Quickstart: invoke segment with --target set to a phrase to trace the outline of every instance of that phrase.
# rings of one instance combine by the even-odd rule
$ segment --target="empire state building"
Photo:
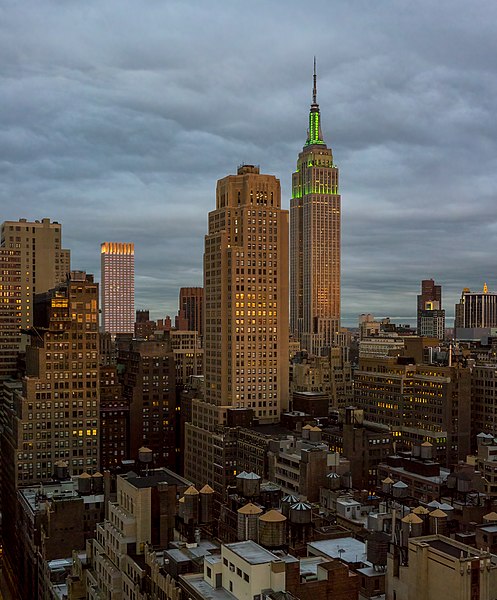
[[[327,147],[322,134],[316,84],[316,66],[314,61],[313,91],[307,139],[297,161],[297,168],[292,177],[292,197],[290,205],[290,326],[292,335],[301,342],[301,347],[312,354],[320,354],[334,344],[340,324],[340,298],[341,200],[339,192],[339,171],[333,160],[332,149]]]

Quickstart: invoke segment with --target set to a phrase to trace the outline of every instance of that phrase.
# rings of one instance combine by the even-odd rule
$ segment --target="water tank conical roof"
[[[305,511],[312,510],[312,509],[311,505],[305,502],[299,501],[291,506],[291,509],[297,511]]]
[[[101,494],[103,491],[103,474],[97,471],[97,472],[93,474],[92,478],[93,488],[93,492],[96,494]]]
[[[419,507],[414,508],[412,512],[417,515],[425,515],[429,514],[430,511],[426,508],[422,506],[417,506]]]
[[[237,480],[238,479],[241,479],[246,478],[247,474],[247,472],[245,471],[243,471],[236,475]]]
[[[199,493],[197,489],[192,485],[186,490],[185,489],[184,496],[191,495],[198,495]]]
[[[282,502],[289,503],[293,504],[298,502],[299,500],[299,498],[293,495],[289,494],[282,498]]]
[[[287,520],[287,517],[282,514],[282,513],[278,511],[273,509],[262,515],[259,518],[260,521],[269,522],[282,522]]]
[[[313,429],[313,427],[309,424],[307,425],[306,425],[301,429],[305,430],[309,430],[309,431]]]
[[[404,498],[407,496],[408,488],[409,486],[405,483],[401,481],[397,481],[396,483],[392,485],[392,493],[394,497],[399,498]]]
[[[238,509],[237,513],[244,515],[255,515],[260,514],[263,512],[261,508],[252,503],[248,503],[242,507]]]
[[[91,490],[92,476],[86,472],[84,472],[78,476],[78,492],[81,494],[90,494]]]
[[[144,463],[151,463],[153,459],[153,452],[150,448],[143,446],[138,450],[138,456],[139,462]]]
[[[199,493],[202,494],[210,494],[214,493],[214,490],[207,484],[205,484],[204,487],[202,487]]]
[[[260,480],[261,478],[259,475],[253,472],[250,472],[245,474],[245,479],[250,480]]]
[[[488,522],[497,522],[497,513],[495,512],[491,512],[483,516],[483,521]]]
[[[341,476],[335,472],[331,471],[333,472],[329,472],[326,476],[326,479],[327,487],[332,490],[336,490],[340,488],[341,484]]]
[[[428,503],[428,505],[427,505],[429,508],[436,509],[441,507],[441,503],[435,500],[431,501],[433,502]]]
[[[286,517],[288,517],[290,513],[290,508],[291,506],[299,501],[299,498],[293,495],[289,494],[285,496],[284,496],[281,501],[281,509],[283,513]]]
[[[389,485],[394,483],[394,480],[389,477],[386,477],[381,483]]]
[[[440,509],[436,509],[429,513],[430,515],[430,517],[437,518],[446,518],[447,516],[447,514],[441,510]]]
[[[413,513],[410,513],[401,519],[402,522],[412,524],[419,524],[423,523],[423,521],[420,517]]]
[[[289,517],[291,523],[304,525],[306,524],[310,524],[312,519],[312,509],[311,505],[305,502],[298,502],[290,506],[290,510]]]

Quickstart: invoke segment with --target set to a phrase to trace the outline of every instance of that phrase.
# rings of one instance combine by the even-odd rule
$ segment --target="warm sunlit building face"
[[[134,243],[105,242],[101,244],[101,280],[102,330],[113,335],[120,333],[133,333],[135,317],[134,286]]]

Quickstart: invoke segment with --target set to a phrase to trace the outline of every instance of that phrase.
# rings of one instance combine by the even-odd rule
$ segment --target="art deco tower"
[[[101,283],[102,305],[102,330],[114,336],[119,333],[133,333],[135,317],[134,286],[134,243],[127,243],[107,242],[101,244]]]
[[[217,182],[216,209],[209,213],[209,228],[205,240],[204,269],[204,323],[205,391],[204,398],[193,401],[191,422],[186,425],[185,476],[197,483],[208,483],[221,491],[229,475],[225,461],[215,460],[211,433],[228,423],[229,409],[249,409],[262,424],[278,423],[282,411],[288,407],[288,212],[281,209],[280,181],[271,175],[261,174],[257,166],[245,165],[238,168],[237,174],[226,177]],[[214,473],[217,465],[222,472]]]
[[[309,127],[306,143],[298,158],[297,169],[292,178],[292,198],[290,204],[290,322],[291,332],[311,354],[319,354],[334,343],[340,324],[340,265],[341,203],[338,185],[339,171],[334,163],[332,151],[324,142],[321,127],[319,106],[317,102],[316,71],[314,62],[313,93],[309,116]]]
[[[260,174],[258,167],[246,165],[239,168],[237,175],[228,176],[217,183],[217,209],[209,214],[209,231],[205,241],[204,271],[205,307],[205,365],[206,401],[219,407],[253,408],[256,416],[263,422],[278,422],[282,407],[286,408],[288,389],[288,288],[288,228],[288,213],[280,207],[280,182],[273,176]]]

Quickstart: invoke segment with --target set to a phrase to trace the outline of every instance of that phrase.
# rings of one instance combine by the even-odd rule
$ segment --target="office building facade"
[[[72,475],[97,472],[99,463],[99,391],[98,284],[93,281],[93,276],[80,271],[69,273],[66,282],[43,294],[36,295],[32,339],[26,354],[26,374],[21,385],[12,386],[10,400],[3,407],[3,432],[1,448],[2,474],[2,508],[5,537],[10,543],[4,547],[4,570],[10,573],[16,570],[18,561],[17,505],[13,500],[19,487],[41,483],[51,479],[58,463],[62,462]]]
[[[281,209],[280,183],[274,176],[260,174],[258,166],[245,165],[238,168],[238,172],[217,182],[216,209],[209,214],[209,230],[205,239],[204,272],[205,323],[204,336],[204,367],[205,387],[204,398],[192,400],[192,422],[186,425],[185,476],[199,483],[214,484],[214,465],[212,432],[219,426],[227,425],[228,409],[250,409],[261,424],[278,422],[280,414],[288,406],[288,212]],[[234,465],[221,465],[227,477],[235,471]],[[211,449],[200,456],[198,450],[201,446]],[[224,476],[219,478],[219,487],[223,485]]]
[[[203,336],[203,306],[204,296],[202,287],[185,287],[180,288],[179,297],[179,312],[187,321],[187,329],[190,331],[195,331],[201,336]]]
[[[436,285],[433,279],[422,280],[421,285],[421,293],[417,297],[417,335],[423,337],[438,338],[436,339],[443,340],[445,336],[445,310],[442,309],[442,289],[440,285]]]
[[[67,274],[70,270],[70,251],[62,248],[62,225],[56,222],[52,222],[47,217],[39,221],[28,221],[24,218],[17,221],[7,221],[2,224],[0,245],[6,251],[13,250],[19,253],[21,277],[20,286],[21,328],[26,329],[33,325],[33,305],[35,293],[42,293],[54,288],[57,284],[65,281]],[[28,336],[22,336],[21,349],[25,349]]]
[[[134,276],[134,243],[104,242],[101,246],[101,283],[102,331],[107,332],[114,336],[120,333],[133,333],[135,319]]]
[[[467,288],[463,289],[459,303],[455,305],[455,322],[454,324],[456,331],[462,329],[487,329],[497,327],[497,293],[488,291],[486,282],[481,292],[472,292]]]
[[[21,254],[19,250],[0,247],[0,380],[15,376],[17,369],[17,356],[20,348],[21,338],[22,304],[22,297]]]

